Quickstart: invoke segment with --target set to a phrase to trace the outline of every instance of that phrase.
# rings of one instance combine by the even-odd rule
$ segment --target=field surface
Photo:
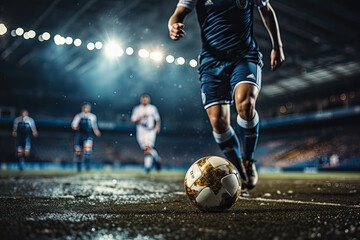
[[[91,172],[78,174],[73,172],[31,171],[20,172],[16,171],[0,171],[0,239],[139,239],[270,239],[274,240],[285,239],[360,239],[360,174],[261,174],[258,185],[247,198],[240,198],[230,210],[218,213],[204,213],[196,209],[187,198],[183,189],[184,172],[168,172],[145,174],[141,172]]]

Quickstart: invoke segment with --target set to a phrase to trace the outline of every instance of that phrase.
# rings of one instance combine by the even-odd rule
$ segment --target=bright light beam
[[[78,38],[74,40],[74,44],[77,48],[78,47],[82,44],[82,41]]]
[[[106,56],[111,59],[122,56],[124,52],[123,50],[116,42],[112,41],[105,44],[104,51]]]
[[[197,61],[195,59],[191,59],[189,63],[190,66],[194,68],[197,66]]]
[[[65,38],[58,34],[54,36],[54,41],[56,45],[61,45],[65,44]]]
[[[18,36],[22,36],[24,33],[24,29],[19,27],[19,28],[16,29],[16,33]]]
[[[37,33],[33,30],[29,30],[31,31],[28,31],[28,34],[29,38],[35,38],[36,34]]]
[[[89,50],[90,51],[94,50],[95,46],[94,43],[90,42],[87,44],[88,51]]]
[[[142,58],[148,58],[150,54],[149,51],[148,51],[145,49],[140,49],[138,53],[138,55]]]
[[[73,43],[73,39],[71,37],[67,37],[65,38],[65,42],[67,45],[71,45]]]
[[[7,29],[5,25],[1,23],[0,26],[0,35],[4,35],[7,31]]]
[[[162,60],[163,58],[163,56],[161,52],[151,52],[150,57],[151,59],[158,62]]]
[[[46,41],[50,39],[50,33],[46,32],[45,31],[42,35],[42,39]]]
[[[130,47],[126,48],[126,54],[128,55],[132,55],[134,53],[134,49]]]
[[[103,43],[99,41],[98,40],[95,44],[95,48],[99,50],[102,49],[103,45]]]
[[[185,63],[185,59],[182,57],[180,57],[176,59],[176,64],[179,65],[183,65]]]
[[[175,59],[172,55],[168,55],[166,58],[166,61],[169,63],[173,63]]]

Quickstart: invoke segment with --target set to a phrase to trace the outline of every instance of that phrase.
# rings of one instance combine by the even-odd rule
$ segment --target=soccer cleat
[[[241,191],[240,196],[243,197],[249,197],[250,195],[248,190],[247,187],[246,183],[243,182],[241,186]]]
[[[240,196],[243,197],[250,197],[250,195],[249,191],[243,191],[245,192],[241,192]]]
[[[247,189],[249,190],[254,189],[258,181],[258,176],[255,164],[254,165],[255,160],[243,160],[244,162],[246,172],[248,179],[247,185]]]

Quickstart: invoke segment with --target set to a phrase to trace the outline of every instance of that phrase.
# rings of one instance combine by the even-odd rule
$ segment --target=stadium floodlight
[[[24,33],[24,29],[20,27],[15,30],[15,31],[18,36],[22,36]]]
[[[73,39],[72,38],[68,36],[68,37],[65,38],[65,42],[67,45],[71,45],[73,43]]]
[[[11,36],[14,37],[16,37],[17,36],[16,31],[17,30],[12,30],[11,32]]]
[[[134,53],[134,49],[130,47],[126,48],[126,54],[128,55],[132,55]]]
[[[105,45],[104,49],[105,51],[105,55],[111,59],[122,56],[124,52],[122,48],[114,41],[111,41],[106,44]]]
[[[74,44],[77,48],[78,47],[82,44],[82,41],[78,38],[74,40]]]
[[[195,59],[191,59],[189,63],[190,66],[194,68],[195,67],[197,66],[197,61]]]
[[[65,38],[58,34],[54,36],[54,41],[56,45],[61,45],[65,44]]]
[[[25,32],[23,35],[24,39],[29,39],[30,38],[28,32]]]
[[[180,57],[176,59],[176,63],[177,65],[181,65],[185,64],[185,59],[182,57]]]
[[[142,58],[148,58],[150,54],[148,53],[150,52],[145,49],[140,49],[138,53],[138,55]]]
[[[35,38],[36,34],[37,33],[33,30],[29,30],[31,31],[28,31],[28,34],[29,38]]]
[[[151,51],[150,58],[155,61],[160,61],[162,60],[163,56],[161,52],[152,52]]]
[[[99,50],[102,49],[103,45],[103,43],[99,41],[98,40],[95,44],[95,48]]]
[[[91,51],[94,50],[95,46],[94,43],[90,42],[87,44],[87,49]]]
[[[0,35],[4,35],[7,31],[7,29],[5,25],[1,23],[0,26]]]
[[[166,58],[166,61],[169,63],[173,63],[175,59],[172,55],[168,55]]]
[[[50,39],[50,33],[46,32],[45,31],[42,35],[42,39],[46,41]]]
[[[39,35],[38,38],[39,41],[42,42],[45,40],[43,38],[42,35]]]

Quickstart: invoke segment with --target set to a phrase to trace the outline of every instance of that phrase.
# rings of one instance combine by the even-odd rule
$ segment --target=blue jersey
[[[178,6],[183,6],[190,9],[190,10],[196,6],[196,8],[198,19],[201,29],[201,34],[203,46],[201,56],[212,56],[221,60],[238,59],[247,56],[254,59],[254,61],[258,61],[259,49],[254,39],[252,27],[253,23],[253,10],[254,6],[257,7],[265,6],[268,0],[180,0]]]

